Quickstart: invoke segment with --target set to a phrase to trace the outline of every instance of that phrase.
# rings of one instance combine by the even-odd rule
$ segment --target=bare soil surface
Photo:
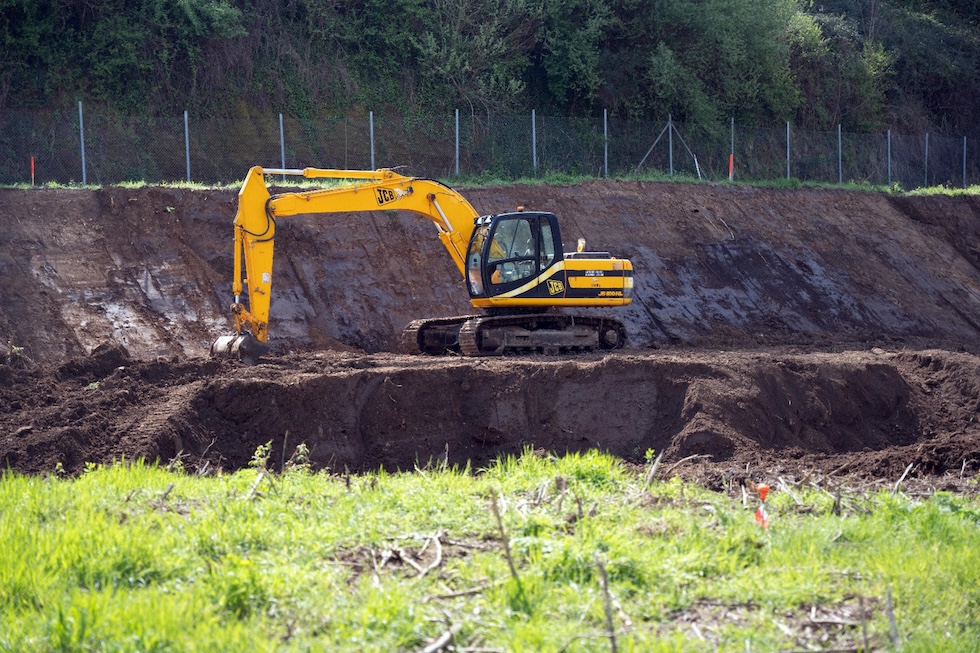
[[[543,454],[599,448],[639,464],[650,450],[663,454],[661,473],[680,473],[719,486],[744,477],[793,478],[845,476],[964,489],[980,468],[980,197],[909,197],[811,189],[783,190],[641,182],[591,182],[579,185],[462,189],[477,209],[489,213],[519,206],[558,213],[566,246],[585,236],[590,248],[631,258],[637,271],[634,303],[612,314],[627,322],[628,348],[608,355],[467,359],[395,355],[401,328],[412,319],[470,312],[462,282],[427,221],[393,213],[301,217],[280,223],[271,332],[278,351],[253,367],[206,357],[213,338],[230,332],[231,228],[237,193],[168,188],[79,190],[0,190],[0,341],[24,348],[0,361],[0,465],[25,473],[78,472],[88,462],[179,459],[188,470],[241,468],[260,444],[272,441],[274,463],[282,465],[302,442],[310,449],[314,467],[335,470],[406,469],[444,461],[480,467],[497,456],[532,449]]]

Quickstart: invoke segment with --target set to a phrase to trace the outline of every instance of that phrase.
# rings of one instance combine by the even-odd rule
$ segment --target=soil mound
[[[812,352],[773,349],[757,351],[686,351],[565,358],[471,360],[325,352],[289,355],[252,367],[214,360],[140,362],[127,359],[109,369],[106,353],[44,370],[4,370],[2,399],[9,409],[0,416],[0,464],[23,472],[80,471],[86,462],[141,458],[164,462],[178,460],[190,470],[244,467],[260,445],[271,442],[276,466],[284,464],[303,443],[315,468],[332,470],[411,469],[437,463],[481,466],[502,454],[518,454],[527,449],[558,454],[596,447],[640,464],[651,451],[664,453],[664,464],[687,460],[709,480],[776,470],[798,478],[803,470],[897,479],[908,464],[915,466],[913,477],[950,474],[969,477],[980,468],[977,446],[980,436],[980,358],[967,352],[856,350]]]

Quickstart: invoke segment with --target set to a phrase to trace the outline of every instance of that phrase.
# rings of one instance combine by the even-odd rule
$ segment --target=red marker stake
[[[35,157],[31,155],[31,172],[32,188],[35,184]]]
[[[768,515],[765,506],[765,501],[769,490],[769,486],[765,484],[761,484],[756,487],[760,497],[760,504],[755,514],[755,519],[765,531],[768,529],[769,521]]]

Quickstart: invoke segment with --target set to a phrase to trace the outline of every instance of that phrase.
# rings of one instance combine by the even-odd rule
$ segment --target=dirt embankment
[[[463,191],[478,210],[490,212],[518,206],[558,212],[566,245],[584,235],[590,247],[630,258],[636,269],[635,301],[617,314],[627,323],[631,340],[628,349],[605,357],[470,360],[393,356],[399,330],[412,318],[468,312],[465,290],[427,221],[390,213],[294,218],[280,225],[271,331],[284,355],[252,369],[204,358],[211,339],[230,330],[231,232],[235,192],[152,189],[0,191],[0,277],[0,336],[22,347],[36,366],[0,365],[0,463],[29,473],[136,455],[232,469],[246,463],[256,446],[270,440],[281,457],[305,442],[316,464],[333,468],[409,467],[433,459],[481,462],[528,446],[558,452],[596,446],[639,461],[648,449],[664,452],[667,463],[700,454],[720,469],[790,466],[898,477],[910,462],[915,474],[974,473],[980,465],[977,343],[980,336],[980,198],[914,198],[822,190],[787,191],[642,182],[593,182],[569,187],[520,186]]]

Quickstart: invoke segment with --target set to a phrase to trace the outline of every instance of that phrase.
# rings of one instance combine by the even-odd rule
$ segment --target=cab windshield
[[[537,220],[533,218],[521,217],[500,220],[497,224],[490,244],[488,258],[488,269],[490,282],[496,286],[505,286],[524,281],[537,274],[537,265],[535,259],[537,252],[537,245],[535,229]]]

